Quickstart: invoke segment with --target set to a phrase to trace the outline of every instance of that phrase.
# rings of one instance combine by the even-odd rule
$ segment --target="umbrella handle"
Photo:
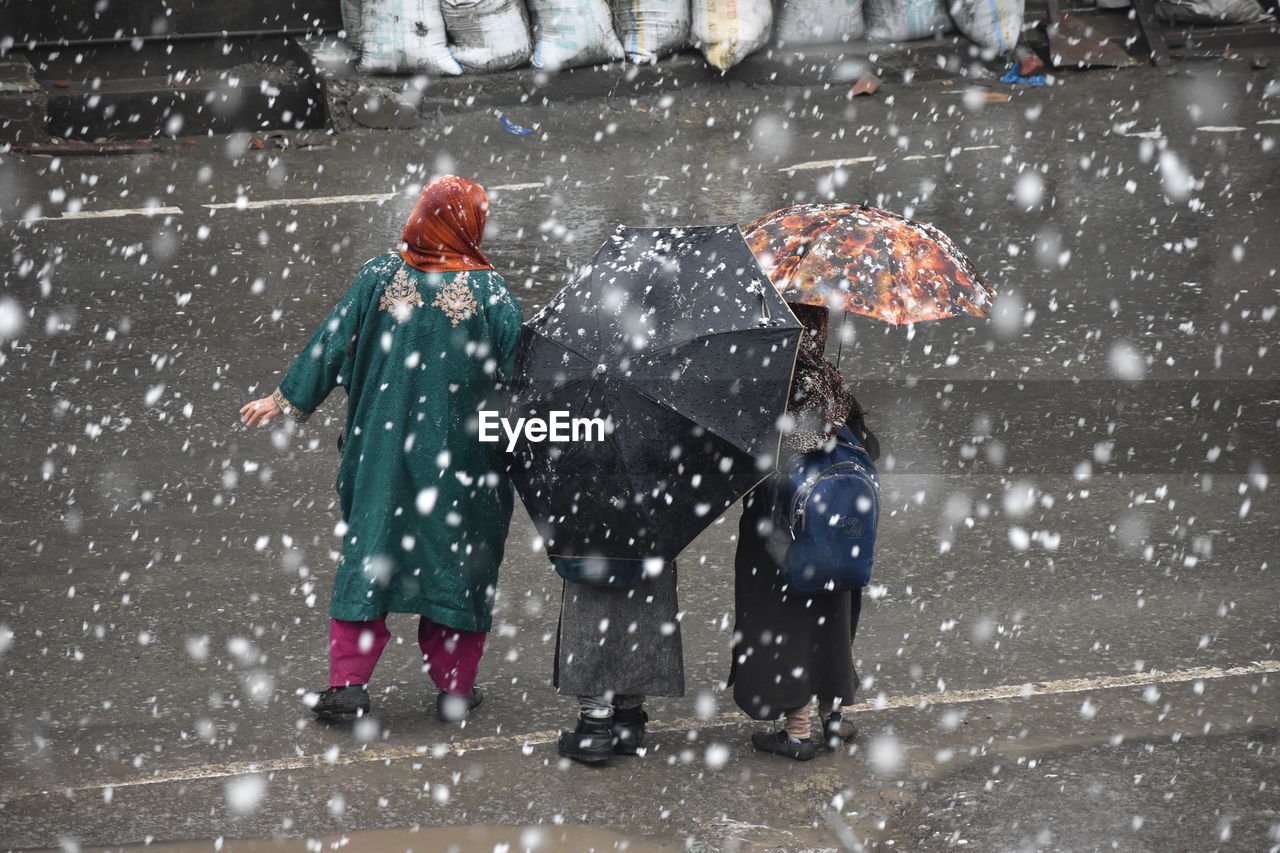
[[[839,369],[841,359],[845,327],[849,311],[841,311],[842,315],[842,320],[840,330],[836,366]]]

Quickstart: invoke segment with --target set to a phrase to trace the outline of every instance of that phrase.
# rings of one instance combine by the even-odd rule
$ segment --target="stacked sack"
[[[952,27],[946,9],[941,0],[867,0],[865,10],[867,22],[867,34],[870,39],[880,41],[901,41],[925,38],[948,31]]]
[[[524,64],[530,56],[531,44],[528,17],[523,0],[341,0],[341,9],[347,40],[360,51],[360,70],[369,73],[423,73],[435,75],[458,75],[468,71],[481,72],[503,70]]]
[[[495,71],[519,66],[528,60],[531,50],[529,22],[524,4],[519,0],[442,0],[442,9],[446,31],[449,37],[451,53],[466,71]]]
[[[863,38],[866,32],[863,0],[779,0],[775,14],[774,38],[779,47],[798,46],[855,40]]]
[[[926,38],[957,29],[991,53],[1007,53],[1018,43],[1025,0],[339,0],[347,39],[360,50],[360,70],[372,73],[420,73],[444,75],[503,70],[527,63],[549,71],[621,61],[646,64],[689,45],[700,50],[713,67],[727,70],[771,41],[781,48],[863,39],[894,41]]]
[[[361,0],[344,4],[344,12],[350,8],[353,14],[358,8],[360,60],[360,70],[371,73],[419,72],[440,75],[458,75],[464,71],[449,50],[440,0]]]
[[[710,64],[722,70],[728,69],[765,44],[770,36],[773,12],[771,4],[766,0],[747,1],[739,0],[692,0],[692,42],[704,55]]]
[[[689,44],[700,49],[711,65],[726,70],[768,43],[773,14],[771,0],[609,0],[529,0],[535,29],[534,67],[553,69],[624,59],[637,63],[650,63]]]
[[[612,0],[611,5],[614,27],[627,58],[634,63],[650,63],[665,55],[685,47],[689,41],[691,21],[691,10],[688,0]]]
[[[529,0],[534,30],[534,45],[532,63],[535,68],[554,70],[581,65],[594,65],[622,59],[624,55],[622,45],[613,31],[610,8],[606,0]]]

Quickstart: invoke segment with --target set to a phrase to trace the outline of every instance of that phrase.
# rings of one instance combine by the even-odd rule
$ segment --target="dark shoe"
[[[636,755],[642,747],[648,715],[641,707],[629,709],[615,709],[612,728],[613,738],[612,748],[614,753],[620,755]]]
[[[825,717],[823,724],[824,737],[828,746],[834,749],[856,737],[857,731],[855,727],[844,720],[842,713],[837,712]]]
[[[817,754],[817,746],[811,737],[800,740],[792,740],[787,734],[785,730],[779,730],[775,732],[760,732],[752,734],[751,740],[754,747],[758,750],[775,754],[801,761],[813,760]]]
[[[362,716],[370,713],[371,703],[366,687],[362,685],[349,685],[345,686],[332,686],[319,694],[311,710],[321,719],[332,720],[355,716]]]
[[[580,715],[576,729],[572,732],[561,732],[558,743],[558,751],[562,756],[590,764],[606,762],[613,755],[614,722],[612,717],[600,719],[585,717]]]
[[[473,687],[470,693],[466,696],[448,693],[442,690],[437,697],[437,712],[439,719],[445,722],[460,722],[466,719],[472,711],[483,702],[483,692],[477,687]]]

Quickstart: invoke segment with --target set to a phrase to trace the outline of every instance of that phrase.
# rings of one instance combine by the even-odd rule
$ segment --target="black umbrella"
[[[518,490],[552,556],[672,559],[730,505],[775,468],[780,439],[779,418],[784,413],[801,326],[771,284],[735,226],[675,228],[619,228],[592,260],[540,313],[524,325],[514,387],[513,416],[548,419],[554,410],[604,422],[602,441],[520,442],[512,474]]]

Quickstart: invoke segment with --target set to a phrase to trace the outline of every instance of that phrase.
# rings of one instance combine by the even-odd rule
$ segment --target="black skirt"
[[[729,683],[733,686],[735,703],[754,720],[769,720],[807,704],[814,695],[823,701],[838,698],[843,706],[853,704],[859,680],[854,667],[852,645],[856,633],[861,606],[861,591],[812,594],[783,592],[779,566],[766,546],[771,514],[768,503],[770,490],[763,484],[745,497],[735,561],[735,602],[736,616]]]

